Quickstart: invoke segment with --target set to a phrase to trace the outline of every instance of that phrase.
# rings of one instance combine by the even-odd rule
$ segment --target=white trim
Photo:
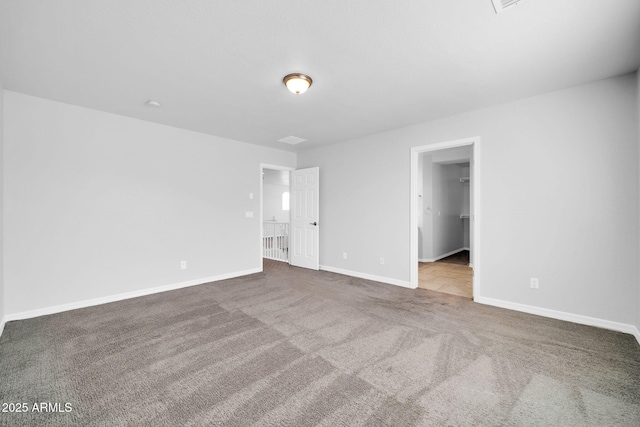
[[[443,255],[439,256],[435,258],[431,258],[427,259],[419,258],[418,261],[423,263],[428,262],[435,262],[439,260],[455,254],[465,250],[470,251],[469,247],[465,247],[460,249],[452,251]],[[468,264],[469,268],[474,266],[472,264]]]
[[[439,260],[455,254],[465,250],[470,251],[470,247],[463,247],[463,248],[455,250],[435,258],[425,259],[419,259],[419,262],[435,262]]]
[[[6,317],[2,317],[4,318],[0,319],[0,337],[1,337],[3,332],[6,321]]]
[[[633,335],[640,345],[640,331],[633,325],[627,324],[596,318],[554,310],[490,298],[482,297],[478,297],[473,300],[478,303],[527,313],[590,326],[594,326],[606,329],[627,333]]]
[[[275,170],[290,171],[295,170],[295,167],[291,167],[279,165],[275,165],[263,163],[260,164],[261,169],[270,169]]]
[[[434,262],[447,257],[469,249],[462,248],[444,254],[439,256],[435,257],[433,262]]]
[[[470,177],[473,183],[472,192],[473,201],[470,216],[473,225],[472,240],[474,246],[473,253],[474,272],[473,281],[473,296],[478,297],[481,293],[481,275],[480,271],[481,262],[480,237],[481,205],[480,190],[481,186],[480,181],[481,152],[480,147],[481,138],[478,136],[421,146],[411,147],[411,162],[410,166],[411,180],[410,185],[411,213],[409,229],[410,237],[410,288],[417,288],[418,282],[418,237],[415,231],[418,227],[417,211],[418,195],[418,158],[420,153],[464,146],[471,146],[473,153],[473,173]]]
[[[389,284],[412,289],[416,289],[418,285],[414,286],[409,282],[380,276],[379,276],[347,270],[330,266],[320,265],[320,270],[341,274],[343,275],[355,277],[373,281]]]
[[[108,303],[173,290],[238,277],[258,273],[262,271],[261,267],[242,271],[229,273],[211,277],[198,279],[146,289],[86,300],[54,306],[5,315],[4,321],[9,321],[25,319],[46,315]]]

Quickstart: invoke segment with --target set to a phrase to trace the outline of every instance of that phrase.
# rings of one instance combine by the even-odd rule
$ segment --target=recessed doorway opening
[[[479,254],[478,215],[480,203],[479,192],[479,137],[470,138],[411,148],[411,287],[419,287],[471,298],[479,296],[480,288],[479,274],[480,260]]]
[[[290,174],[291,168],[269,165],[261,165],[261,261],[265,258],[289,263],[290,258]]]

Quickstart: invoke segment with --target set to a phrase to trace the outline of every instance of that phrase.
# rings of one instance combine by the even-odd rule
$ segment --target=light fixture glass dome
[[[283,78],[283,82],[290,91],[295,94],[301,94],[307,91],[307,89],[312,85],[312,79],[307,75],[299,73],[293,73],[289,74]]]

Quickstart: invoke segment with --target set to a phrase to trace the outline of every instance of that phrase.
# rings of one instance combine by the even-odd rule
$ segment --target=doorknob
[[[309,223],[309,225],[312,225],[317,226],[317,222],[312,222],[314,223]]]

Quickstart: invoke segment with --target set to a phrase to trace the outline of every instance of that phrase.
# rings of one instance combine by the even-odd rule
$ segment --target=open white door
[[[319,270],[319,167],[291,171],[291,199],[292,203],[291,222],[291,254],[290,261],[291,265],[317,270]]]

